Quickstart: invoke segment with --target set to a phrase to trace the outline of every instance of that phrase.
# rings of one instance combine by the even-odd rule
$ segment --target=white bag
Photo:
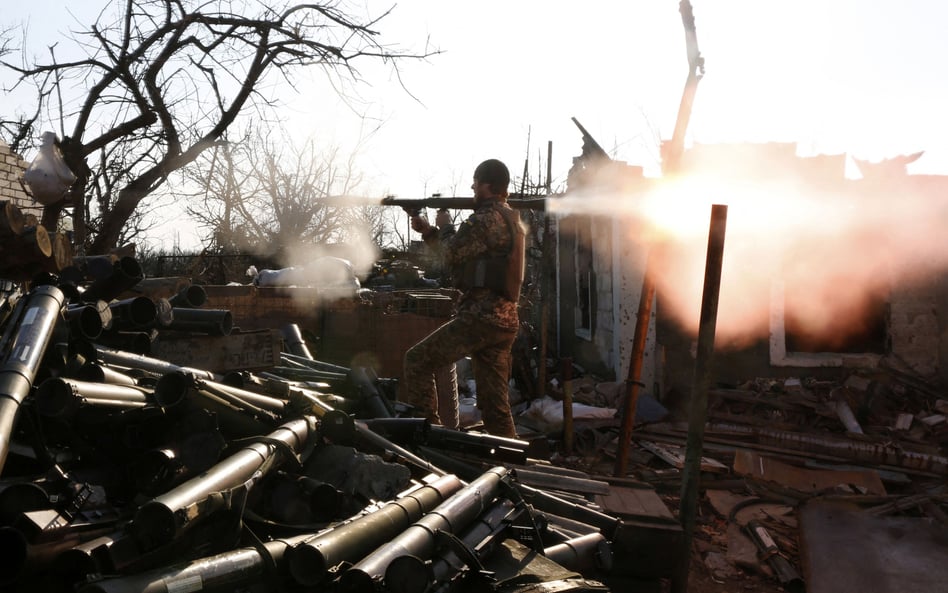
[[[42,142],[38,153],[24,173],[23,179],[36,201],[44,205],[54,204],[64,199],[69,189],[77,179],[66,163],[59,148],[55,145],[56,135],[52,132],[45,132],[42,136]]]

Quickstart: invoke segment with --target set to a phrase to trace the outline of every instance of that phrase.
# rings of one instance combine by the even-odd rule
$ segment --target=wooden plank
[[[638,445],[654,454],[674,467],[681,469],[683,468],[685,455],[683,448],[674,445],[662,444],[650,441],[639,440]],[[702,472],[719,473],[728,473],[728,467],[721,463],[713,459],[702,457],[700,467]]]
[[[632,488],[612,485],[609,493],[595,496],[595,501],[605,513],[624,519],[632,519],[644,522],[677,523],[673,515],[655,491],[647,488]]]
[[[818,492],[834,489],[841,485],[854,487],[861,493],[868,494],[885,495],[886,491],[878,473],[870,469],[864,470],[821,470],[804,468],[783,463],[757,454],[751,451],[742,450],[735,453],[734,470],[737,474],[780,484],[802,492]]]

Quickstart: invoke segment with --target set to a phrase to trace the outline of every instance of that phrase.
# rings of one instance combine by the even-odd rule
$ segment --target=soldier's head
[[[504,163],[496,159],[488,159],[479,164],[474,172],[472,188],[474,192],[475,201],[496,198],[506,198],[508,194],[508,187],[510,180],[509,170]]]

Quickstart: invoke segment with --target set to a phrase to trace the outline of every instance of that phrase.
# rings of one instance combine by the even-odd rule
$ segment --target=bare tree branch
[[[72,39],[86,57],[63,62],[22,66],[0,59],[0,65],[18,75],[16,84],[31,82],[38,87],[37,115],[16,121],[0,121],[3,131],[19,130],[19,139],[31,135],[38,125],[48,125],[39,115],[55,107],[59,117],[69,123],[72,132],[61,141],[64,157],[78,178],[69,200],[47,207],[42,222],[55,226],[64,208],[72,206],[76,238],[93,254],[117,245],[125,227],[152,194],[162,187],[173,173],[196,162],[202,153],[225,140],[227,131],[249,108],[266,109],[277,105],[260,91],[279,79],[292,83],[294,73],[317,66],[331,78],[357,83],[361,80],[357,65],[366,60],[393,64],[395,71],[400,60],[429,58],[440,51],[427,49],[417,54],[383,42],[377,27],[391,9],[374,18],[357,18],[340,0],[268,6],[254,0],[115,0],[87,30],[75,33]],[[85,162],[102,150],[110,169],[107,184]],[[48,104],[51,91],[64,95],[62,108]],[[124,144],[123,150],[111,150],[114,144]],[[0,41],[0,58],[4,58],[4,45]]]

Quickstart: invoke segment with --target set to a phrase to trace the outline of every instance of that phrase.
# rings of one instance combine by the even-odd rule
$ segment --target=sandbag
[[[76,181],[76,177],[66,163],[60,150],[56,144],[56,135],[52,132],[45,132],[42,136],[42,142],[38,153],[24,173],[23,179],[34,199],[41,204],[48,205],[54,204],[64,199],[72,184]]]

